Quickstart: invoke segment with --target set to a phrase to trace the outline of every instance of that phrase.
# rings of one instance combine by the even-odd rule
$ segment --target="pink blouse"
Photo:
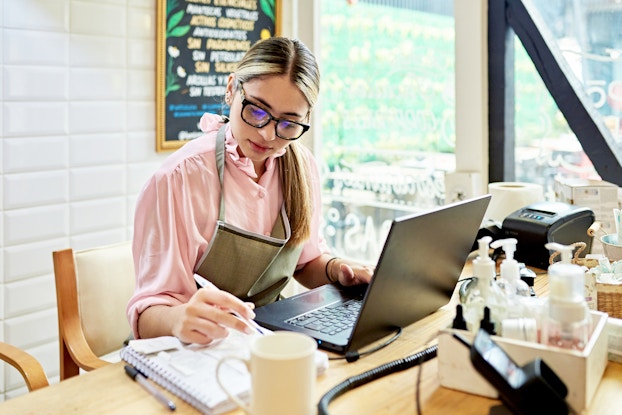
[[[217,131],[222,124],[218,115],[205,113],[200,122],[201,129],[206,134],[187,143],[169,157],[147,182],[138,197],[135,211],[133,249],[136,278],[136,289],[127,306],[127,315],[136,337],[138,315],[151,305],[175,305],[187,302],[196,291],[196,285],[193,278],[194,268],[206,249],[212,237],[219,212],[221,192],[215,157],[215,144]],[[278,172],[274,158],[284,153],[270,157],[266,162],[266,170],[257,184],[251,179],[256,177],[251,160],[239,156],[236,142],[228,125],[226,132],[224,186],[226,222],[252,232],[269,235],[278,216],[283,200]],[[316,162],[309,150],[301,146],[310,168],[313,203],[312,234],[304,246],[298,264],[298,269],[329,250],[319,232],[321,208],[321,191],[319,173]]]

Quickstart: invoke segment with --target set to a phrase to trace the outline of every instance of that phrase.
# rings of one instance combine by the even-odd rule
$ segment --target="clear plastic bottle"
[[[499,323],[499,332],[503,337],[503,321],[509,319],[516,319],[523,318],[527,313],[529,307],[528,302],[531,298],[531,293],[528,284],[520,278],[520,264],[514,258],[514,253],[516,250],[517,241],[514,237],[495,241],[490,246],[495,249],[501,247],[505,253],[505,257],[500,266],[500,278],[496,281],[504,296],[504,312]]]
[[[496,263],[489,257],[489,245],[492,240],[490,236],[485,236],[478,240],[478,254],[477,258],[473,260],[473,266],[474,278],[470,280],[466,292],[464,303],[464,316],[469,330],[475,332],[479,329],[480,323],[484,317],[484,307],[490,308],[490,320],[493,321],[497,329],[504,312],[504,301],[503,294],[500,289],[495,280],[496,272]]]
[[[590,324],[590,314],[585,298],[584,283],[585,279],[584,270],[578,265],[570,263],[564,261],[566,252],[572,252],[572,247],[552,243],[544,245],[549,249],[554,249],[562,252],[562,261],[550,265],[548,269],[549,286],[548,309],[548,316],[543,325],[542,342],[548,345],[575,350],[582,350],[589,340]]]
[[[516,250],[517,240],[514,238],[508,238],[495,241],[489,245],[493,248],[497,248],[502,247],[505,254],[505,258],[500,265],[500,277],[498,284],[506,296],[512,301],[516,296],[523,297],[530,297],[531,293],[528,284],[520,278],[520,265],[514,258],[514,253]]]

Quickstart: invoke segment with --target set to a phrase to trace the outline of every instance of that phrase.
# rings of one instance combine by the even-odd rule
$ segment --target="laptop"
[[[359,349],[412,323],[434,312],[449,302],[468,256],[471,252],[491,196],[486,195],[446,205],[426,212],[404,216],[393,220],[370,283],[351,287],[342,287],[338,284],[328,284],[257,308],[255,321],[268,329],[277,330],[298,331],[315,338],[320,348],[342,354]],[[337,316],[337,321],[323,328],[325,317],[320,317],[323,311]]]

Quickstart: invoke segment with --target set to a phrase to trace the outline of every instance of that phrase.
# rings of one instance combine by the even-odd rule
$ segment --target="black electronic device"
[[[472,345],[470,345],[470,355],[471,361],[476,370],[499,392],[499,396],[504,405],[515,415],[565,415],[569,414],[569,408],[565,400],[568,390],[564,383],[544,361],[538,358],[520,367],[498,344],[496,344],[485,330],[480,329],[476,335]],[[467,342],[460,336],[456,334],[455,337],[464,344],[469,346]]]
[[[586,207],[577,206],[561,202],[539,202],[524,207],[512,213],[503,220],[502,229],[503,238],[517,238],[517,244],[514,258],[519,262],[545,270],[549,265],[549,258],[552,252],[545,248],[545,243],[554,242],[566,245],[570,245],[576,242],[584,242],[587,246],[581,256],[591,252],[592,238],[588,233],[588,228],[594,223],[595,215],[593,211]]]
[[[370,284],[346,287],[336,284],[327,284],[255,309],[255,321],[263,327],[273,330],[299,331],[316,339],[319,347],[348,356],[366,346],[432,313],[449,302],[470,251],[472,243],[492,196],[488,194],[397,218],[393,221],[376,266]],[[337,319],[330,330],[320,326],[331,319],[315,319],[322,309],[331,311]],[[333,313],[338,304],[347,308],[348,313]],[[346,321],[347,316],[356,318],[354,324]]]

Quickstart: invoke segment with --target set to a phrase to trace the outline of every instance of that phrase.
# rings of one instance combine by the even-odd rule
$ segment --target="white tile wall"
[[[128,66],[131,68],[147,68],[150,61],[155,60],[155,39],[138,39],[134,40],[128,41]]]
[[[24,100],[28,101],[67,100],[68,82],[67,71],[61,67],[36,67],[25,65],[4,66],[4,82],[7,84],[4,92],[4,98],[8,101],[17,101]]]
[[[57,238],[68,235],[67,207],[63,205],[49,205],[33,208],[29,208],[9,210],[4,210],[4,221],[5,225],[3,238],[4,244],[3,249],[18,244],[41,242],[41,240],[51,238]],[[5,274],[5,280],[10,280],[11,276]]]
[[[126,37],[126,20],[127,13],[125,1],[113,2],[119,4],[106,4],[101,2],[85,1],[71,1],[70,6],[70,27],[71,33],[97,35],[124,38]]]
[[[125,101],[71,101],[69,104],[69,127],[72,133],[91,133],[112,132],[125,131],[126,127],[126,105]]]
[[[69,4],[67,1],[47,0],[4,0],[4,13],[3,27],[11,28],[28,29],[38,31],[48,31],[67,32],[69,17],[67,12]]]
[[[4,248],[5,267],[3,270],[5,277],[5,284],[22,280],[36,278],[43,275],[47,275],[51,272],[49,255],[52,251],[64,248],[65,239],[51,239],[35,243],[10,246]],[[16,316],[20,314],[14,310],[7,308],[7,316]],[[12,300],[5,297],[1,297],[6,299],[6,304],[10,304]],[[37,306],[34,301],[23,301],[26,303],[34,303],[30,305]],[[21,305],[23,307],[29,305]]]
[[[118,195],[125,190],[126,186],[125,179],[125,165],[118,165],[105,165],[92,167],[76,168],[71,170],[70,175],[70,198],[73,200],[89,200]]]
[[[5,341],[19,346],[24,348],[35,347],[42,344],[54,341],[57,336],[56,323],[56,308],[49,307],[48,309],[22,315],[5,321]]]
[[[132,100],[143,100],[147,103],[155,102],[155,90],[153,86],[155,83],[155,72],[149,69],[127,70],[127,93],[128,91],[127,99]],[[154,47],[152,43],[151,47]]]
[[[4,137],[13,137],[22,136],[29,137],[45,135],[62,135],[68,133],[67,125],[68,111],[67,103],[61,102],[32,101],[28,102],[19,101],[4,101],[3,106],[4,120],[2,133]]]
[[[65,202],[67,198],[64,185],[66,181],[66,173],[60,171],[40,171],[29,173],[8,174],[4,176],[4,189],[5,193],[4,204],[4,208],[8,210],[34,206],[46,205]]]
[[[6,302],[5,307],[7,316],[18,316],[49,309],[56,306],[56,302],[53,297],[47,295],[51,292],[54,292],[55,288],[54,280],[51,274],[33,277],[6,284],[5,287]]]
[[[126,40],[118,37],[109,37],[86,35],[71,35],[70,40],[70,66],[97,67],[125,67],[126,61]]]
[[[66,65],[69,59],[69,39],[66,33],[58,33],[47,31],[25,30],[14,30],[3,27],[3,42],[2,53],[5,65],[28,65],[39,66],[43,65],[58,66],[62,66]],[[19,2],[14,0],[5,0],[5,4],[15,4]],[[24,5],[29,3],[23,2]]]
[[[88,100],[97,101],[126,99],[126,79],[127,77],[125,69],[111,69],[81,68],[70,70],[69,80],[70,79],[69,97],[70,101]]]
[[[3,153],[2,164],[2,173],[6,174],[13,173],[41,171],[47,171],[55,169],[66,169],[68,166],[68,137],[59,135],[53,136],[8,138],[8,137],[3,138],[0,148],[0,153]]]
[[[148,177],[167,155],[155,153],[155,32],[156,0],[0,0],[0,339],[25,349],[41,361],[51,382],[58,381],[58,334],[51,251],[71,246],[78,250],[131,238],[135,197]],[[26,393],[19,372],[0,364],[0,401]]]
[[[69,136],[69,162],[72,167],[83,167],[125,163],[126,159],[126,147],[127,135],[123,133],[112,133],[108,134],[80,134]]]

